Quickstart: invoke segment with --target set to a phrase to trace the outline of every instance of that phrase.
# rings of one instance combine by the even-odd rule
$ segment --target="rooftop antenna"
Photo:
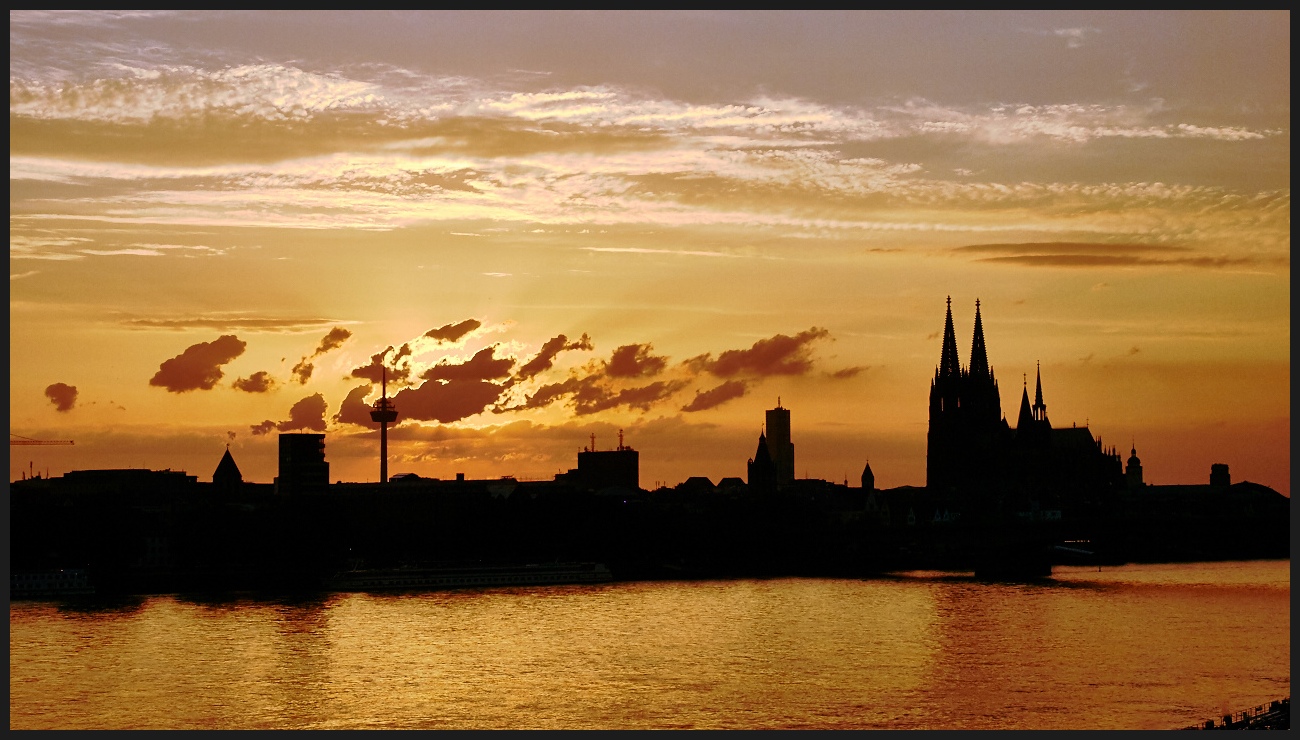
[[[618,433],[618,438],[619,440],[617,449],[621,451],[625,449],[624,444],[624,430],[620,429]]]
[[[381,366],[381,399],[374,404],[370,413],[373,422],[381,423],[381,442],[380,483],[388,483],[387,462],[387,428],[388,424],[396,421],[398,415],[395,407],[386,394],[386,366]]]
[[[593,432],[590,436],[591,442],[590,452],[596,452],[595,435]]]

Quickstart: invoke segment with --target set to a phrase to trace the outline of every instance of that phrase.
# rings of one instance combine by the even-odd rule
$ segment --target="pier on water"
[[[1183,728],[1189,730],[1212,730],[1216,729],[1229,730],[1289,730],[1289,696],[1265,705],[1261,705],[1232,714],[1223,716],[1220,720],[1208,720],[1201,724]]]

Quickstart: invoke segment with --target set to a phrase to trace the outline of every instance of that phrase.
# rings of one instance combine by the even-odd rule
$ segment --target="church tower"
[[[1126,481],[1128,489],[1135,489],[1140,488],[1144,485],[1141,461],[1136,454],[1135,443],[1131,450],[1131,454],[1127,461],[1125,472]]]
[[[218,490],[229,493],[238,491],[243,482],[242,475],[230,452],[229,445],[227,445],[225,452],[212,476],[213,487]]]
[[[988,359],[979,300],[976,304],[970,365],[964,369],[960,367],[949,296],[940,361],[931,384],[929,429],[927,437],[927,487],[936,492],[974,491],[995,486],[1002,441],[1006,438],[1007,425],[1002,417],[998,385]]]
[[[750,459],[747,464],[748,484],[751,490],[758,491],[772,491],[776,489],[777,471],[769,450],[769,442],[764,432],[760,432],[757,448],[754,458]]]
[[[791,440],[791,431],[790,410],[782,407],[779,396],[776,408],[767,410],[766,417],[767,446],[775,469],[775,479],[778,484],[787,484],[795,479],[794,445]]]

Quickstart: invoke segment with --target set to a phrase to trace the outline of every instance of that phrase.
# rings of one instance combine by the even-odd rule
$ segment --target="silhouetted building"
[[[279,438],[279,462],[278,475],[275,480],[276,494],[289,495],[305,493],[323,493],[328,490],[329,480],[329,466],[325,459],[325,449],[324,434],[303,433],[280,433]]]
[[[742,492],[748,489],[744,479],[733,476],[729,476],[721,479],[717,485],[717,490],[722,493]]]
[[[717,488],[709,478],[705,476],[691,476],[681,483],[675,486],[675,490],[696,495],[707,495],[715,493]]]
[[[231,454],[228,445],[212,477],[212,482],[214,489],[224,492],[236,491],[243,483],[242,475]]]
[[[555,480],[570,483],[581,488],[596,490],[615,486],[624,487],[634,491],[639,489],[639,453],[634,449],[623,444],[623,433],[620,429],[618,447],[613,450],[599,451],[595,449],[595,437],[593,433],[591,445],[578,453],[578,467],[565,474],[557,475]]]
[[[1140,488],[1144,485],[1141,462],[1136,453],[1135,444],[1131,450],[1131,454],[1127,461],[1125,472],[1126,482],[1129,489],[1135,489]]]
[[[999,387],[988,360],[979,305],[977,300],[970,366],[964,369],[960,366],[949,298],[945,322],[940,362],[930,388],[929,428],[927,438],[927,487],[933,491],[945,493],[960,489],[964,491],[982,491],[999,486],[998,457],[1011,437],[1009,428],[1001,412]]]
[[[747,462],[748,483],[751,489],[766,491],[775,489],[777,481],[777,474],[765,433],[761,431],[754,457]]]
[[[1054,429],[1048,417],[1039,367],[1033,403],[1024,384],[1016,428],[1012,431],[1001,411],[999,387],[988,360],[979,301],[976,305],[971,361],[967,368],[960,367],[949,298],[940,363],[931,384],[927,463],[927,488],[936,493],[971,495],[991,507],[996,499],[1030,507],[1045,505],[1047,499],[1094,503],[1099,495],[1123,485],[1124,476],[1118,451],[1104,448],[1086,426]]]
[[[861,475],[861,487],[866,491],[873,491],[875,488],[875,481],[874,474],[868,462],[867,462]]]
[[[777,407],[766,411],[766,441],[775,471],[777,485],[792,482],[795,476],[794,447],[791,441],[791,426],[789,409],[782,408],[779,397]]]
[[[126,501],[164,500],[171,502],[175,497],[194,492],[197,476],[188,475],[184,471],[135,469],[104,469],[94,470],[70,471],[62,476],[62,489],[74,493],[92,493],[109,498],[113,497]]]
[[[1231,485],[1231,481],[1228,464],[1211,464],[1210,481],[1210,485],[1217,487],[1227,487]]]

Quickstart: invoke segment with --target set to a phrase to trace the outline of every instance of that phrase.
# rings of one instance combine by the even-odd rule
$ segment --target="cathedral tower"
[[[979,300],[976,304],[970,364],[965,370],[960,366],[949,296],[948,301],[940,361],[931,384],[929,429],[927,439],[927,488],[940,492],[981,490],[994,486],[1002,440],[1006,437],[1007,425],[1001,414],[1000,395],[996,379],[989,363]]]

